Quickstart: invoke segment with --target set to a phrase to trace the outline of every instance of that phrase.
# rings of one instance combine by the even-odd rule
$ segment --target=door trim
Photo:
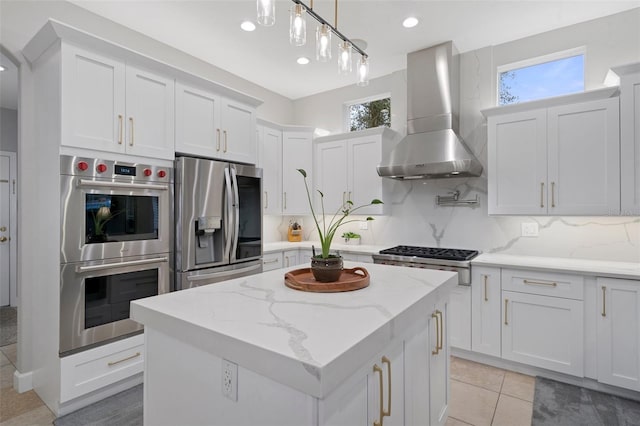
[[[9,157],[10,169],[10,174],[9,183],[10,187],[9,196],[9,210],[10,230],[9,235],[10,239],[9,244],[9,273],[10,293],[9,298],[10,306],[17,307],[18,305],[17,272],[17,195],[18,191],[17,172],[17,153],[6,151],[0,151],[0,155]]]

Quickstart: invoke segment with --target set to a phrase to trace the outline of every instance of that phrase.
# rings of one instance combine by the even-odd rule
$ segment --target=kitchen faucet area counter
[[[391,346],[406,348],[412,337],[423,336],[423,344],[412,344],[424,349],[423,368],[428,369],[431,340],[447,354],[446,331],[438,331],[446,321],[441,308],[439,322],[430,327],[430,321],[438,303],[446,303],[449,293],[457,284],[457,274],[450,272],[370,264],[367,268],[371,276],[370,285],[362,290],[340,293],[310,293],[291,290],[284,285],[283,269],[132,302],[132,318],[145,325],[145,424],[168,423],[173,419],[192,424],[217,422],[232,424],[259,424],[269,418],[272,424],[317,424],[317,418],[331,418],[330,401],[360,373],[364,372],[365,388],[374,357]],[[266,401],[277,397],[268,392],[296,394],[300,401],[287,401],[280,413],[273,405],[268,414],[248,412],[256,409],[245,403],[253,398]],[[223,386],[222,360],[229,360],[239,368],[228,387]],[[406,360],[411,355],[405,353],[405,367],[393,369],[395,375],[411,376]],[[222,396],[227,391],[237,392],[237,402],[229,399]],[[448,380],[444,381],[441,393],[448,393]],[[194,401],[209,401],[203,409]],[[298,409],[305,413],[300,418],[295,413]],[[404,385],[393,391],[399,395]],[[224,417],[216,410],[225,410]],[[346,268],[355,266],[345,262]]]

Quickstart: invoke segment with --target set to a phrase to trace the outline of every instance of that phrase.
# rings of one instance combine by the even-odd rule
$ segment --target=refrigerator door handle
[[[233,232],[232,225],[236,220],[233,216],[232,183],[230,173],[230,167],[225,167],[226,200],[226,204],[227,220],[225,220],[225,258],[230,261],[231,257],[231,245],[233,237],[232,232]]]
[[[233,239],[232,254],[231,260],[235,261],[237,258],[236,254],[237,252],[239,237],[239,224],[240,220],[239,205],[239,195],[237,178],[237,174],[236,170],[234,166],[230,166],[231,171],[231,175],[233,183],[233,191],[234,199],[233,203],[234,209],[234,226],[235,226]]]

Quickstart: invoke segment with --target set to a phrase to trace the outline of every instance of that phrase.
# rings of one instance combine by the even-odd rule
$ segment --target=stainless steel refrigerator
[[[262,272],[262,170],[253,166],[189,157],[179,157],[176,161],[176,174],[175,178],[176,200],[175,218],[176,222],[175,248],[176,268],[176,290],[214,283],[230,279]]]

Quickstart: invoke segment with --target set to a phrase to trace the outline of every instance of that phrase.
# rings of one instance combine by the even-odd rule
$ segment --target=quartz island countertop
[[[445,297],[457,285],[457,275],[451,272],[370,264],[365,266],[370,274],[370,284],[366,289],[340,293],[310,293],[293,290],[284,285],[284,273],[293,267],[134,301],[131,305],[131,317],[141,323],[222,358],[232,360],[243,367],[320,399],[328,394],[363,363],[412,326],[428,315],[433,304]],[[356,267],[355,263],[345,262],[345,268]]]

